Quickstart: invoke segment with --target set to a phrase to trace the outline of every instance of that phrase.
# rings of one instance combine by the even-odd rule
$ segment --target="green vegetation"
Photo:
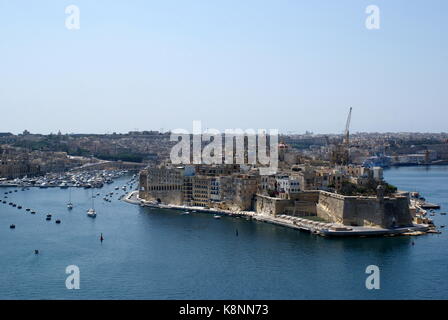
[[[362,186],[348,182],[343,182],[341,189],[339,192],[340,193],[347,196],[377,196],[377,187],[381,184],[375,181],[371,182]],[[382,185],[384,188],[384,195],[386,196],[395,193],[398,188],[385,182],[383,182]]]
[[[141,163],[144,159],[158,156],[154,154],[143,154],[122,148],[113,152],[96,151],[96,146],[88,149],[69,142],[78,138],[71,135],[54,134],[50,134],[45,136],[29,136],[16,140],[13,144],[14,147],[18,147],[26,149],[30,151],[41,151],[64,152],[73,156],[81,156],[88,157],[93,156],[103,160],[115,161],[136,162]]]
[[[321,217],[320,217],[316,215],[311,215],[313,216],[306,216],[300,217],[308,220],[310,220],[315,221],[328,223],[329,221],[326,220]]]

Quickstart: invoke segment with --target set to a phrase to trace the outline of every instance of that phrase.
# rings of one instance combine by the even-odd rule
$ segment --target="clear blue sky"
[[[282,131],[329,133],[342,131],[349,106],[353,107],[352,131],[448,131],[448,0],[288,0],[192,0],[184,1],[42,0],[38,1],[0,0],[0,132],[20,132],[27,129],[33,132],[124,132],[138,130],[185,128],[191,130],[192,120],[202,120],[204,127],[217,128],[276,128]],[[70,31],[65,28],[65,7],[71,4],[79,6],[81,13],[81,30]],[[364,25],[366,17],[365,8],[371,4],[377,5],[381,11],[381,30],[367,30]]]

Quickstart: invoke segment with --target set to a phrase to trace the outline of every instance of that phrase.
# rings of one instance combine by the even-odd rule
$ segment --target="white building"
[[[285,193],[289,194],[296,193],[300,192],[300,185],[298,180],[294,178],[287,175],[278,175],[277,177],[276,175],[277,191],[280,193],[284,192]]]

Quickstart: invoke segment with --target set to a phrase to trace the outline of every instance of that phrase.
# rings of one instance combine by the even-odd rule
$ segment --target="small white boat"
[[[182,212],[181,215],[188,215],[191,213],[188,211],[184,211],[186,212]]]
[[[68,210],[72,210],[73,209],[73,205],[71,201],[71,188],[69,191],[69,200],[67,204],[67,206]]]
[[[214,218],[217,219],[221,219],[221,216],[219,215],[214,215]]]
[[[95,218],[96,216],[96,212],[94,208],[94,202],[93,189],[92,191],[92,206],[91,208],[87,210],[87,215],[88,217]]]
[[[94,218],[96,217],[96,212],[95,210],[91,208],[92,209],[87,210],[87,216]]]

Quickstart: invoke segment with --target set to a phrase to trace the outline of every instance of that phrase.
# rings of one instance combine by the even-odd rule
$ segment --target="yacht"
[[[71,188],[69,191],[69,203],[68,201],[67,206],[68,210],[72,210],[73,208],[73,203],[71,201]]]
[[[96,212],[93,208],[89,208],[91,209],[87,210],[87,216],[92,217],[90,218],[95,218],[96,216]]]
[[[93,188],[92,190],[92,206],[91,208],[87,210],[87,216],[93,218],[97,217],[96,216],[96,212],[94,208],[94,203]]]

